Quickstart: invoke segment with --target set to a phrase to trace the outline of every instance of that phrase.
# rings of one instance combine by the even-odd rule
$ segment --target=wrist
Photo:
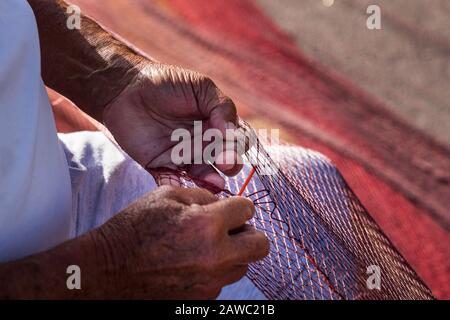
[[[110,95],[111,98],[105,106],[101,108],[101,122],[108,127],[107,120],[109,116],[113,116],[116,111],[124,106],[132,105],[140,103],[140,95],[135,93],[145,86],[149,91],[153,84],[153,76],[155,71],[161,63],[154,61],[147,57],[141,56],[139,62],[135,63],[133,70],[128,72],[127,75],[126,80],[122,81],[121,89]]]
[[[0,294],[0,298],[13,299],[59,299],[84,298],[89,296],[85,287],[87,283],[91,283],[90,279],[95,271],[93,267],[95,264],[91,249],[83,243],[84,236],[64,243],[48,251],[32,255],[25,258],[0,265]],[[69,266],[75,266],[80,268],[81,289],[69,289],[67,282],[70,274],[67,274]]]
[[[149,59],[117,37],[104,29],[94,21],[85,15],[81,14],[81,26],[76,32],[64,27],[69,17],[68,4],[63,1],[28,0],[35,14],[37,24],[39,31],[39,36],[41,52],[42,77],[46,85],[74,102],[78,107],[97,120],[102,123],[102,109],[118,95],[139,72],[141,63]]]
[[[123,213],[119,213],[105,224],[85,235],[85,239],[82,243],[88,262],[86,265],[87,269],[90,273],[85,279],[85,295],[92,298],[120,298],[122,295],[122,289],[129,285],[127,277],[129,267],[128,263],[135,251],[137,244],[131,224],[127,220]]]
[[[108,58],[106,63],[106,67],[100,68],[96,70],[88,75],[83,76],[85,92],[80,93],[73,101],[93,118],[102,123],[104,112],[108,105],[114,101],[138,77],[143,65],[147,64],[145,58],[135,54],[128,53],[123,55],[113,54],[113,56]]]

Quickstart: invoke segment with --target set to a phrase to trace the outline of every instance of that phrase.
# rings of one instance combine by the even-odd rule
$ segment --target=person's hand
[[[138,77],[112,102],[105,109],[103,116],[103,121],[121,147],[140,164],[150,171],[163,168],[178,169],[171,160],[172,147],[178,143],[171,141],[172,132],[176,129],[183,128],[188,130],[192,133],[195,120],[202,120],[203,130],[211,128],[219,129],[225,138],[226,129],[234,129],[237,124],[237,115],[234,103],[218,89],[211,79],[201,74],[174,66],[152,63],[148,63],[141,71]],[[188,166],[183,168],[189,175],[212,184],[220,188],[224,187],[224,181],[209,163],[202,163]],[[216,155],[221,161],[214,163],[217,168],[226,175],[235,175],[241,170],[242,165],[237,163],[238,156],[236,152],[225,147],[221,154]]]
[[[176,299],[211,299],[218,296],[222,287],[238,280],[245,275],[249,263],[259,260],[268,254],[269,243],[265,235],[246,223],[254,215],[254,206],[250,200],[240,197],[233,197],[221,200],[204,189],[188,189],[164,186],[142,198],[120,213],[93,233],[97,246],[107,249],[100,256],[106,256],[107,274],[114,275],[104,283],[111,283],[108,293],[111,297],[126,298]],[[86,287],[84,293],[90,290]],[[105,292],[98,295],[104,296]]]

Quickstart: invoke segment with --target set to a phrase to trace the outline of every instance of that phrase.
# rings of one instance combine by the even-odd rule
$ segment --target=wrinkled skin
[[[106,107],[103,116],[103,121],[124,150],[140,164],[150,170],[159,168],[178,168],[171,162],[171,155],[172,147],[179,142],[171,142],[171,135],[174,129],[183,128],[193,131],[194,120],[202,120],[203,130],[214,128],[219,129],[226,137],[226,129],[236,129],[237,115],[234,103],[218,89],[212,80],[205,76],[192,71],[169,65],[150,63],[142,69],[139,76],[111,103]],[[197,179],[204,180],[220,188],[224,187],[224,181],[210,164],[204,163],[187,166],[183,168],[191,175]],[[215,164],[218,169],[227,175],[234,175],[241,170],[242,165],[236,163],[237,155],[234,150],[224,148],[224,153],[216,156],[221,159],[231,159],[231,161],[222,161]]]
[[[160,188],[137,201],[91,235],[100,247],[106,246],[104,238],[109,240],[107,246],[115,249],[107,255],[113,257],[107,260],[119,262],[109,265],[109,274],[119,274],[113,282],[113,288],[109,288],[108,293],[98,292],[99,296],[111,295],[112,297],[166,299],[211,299],[218,296],[223,286],[233,283],[245,275],[249,263],[256,261],[267,255],[269,248],[268,240],[263,233],[255,230],[252,226],[244,223],[254,215],[254,206],[250,200],[240,197],[234,197],[223,200],[219,200],[211,193],[203,189],[186,189],[170,186]]]
[[[165,186],[142,197],[100,227],[48,250],[18,260],[0,264],[0,299],[89,298],[170,298],[203,299],[216,297],[223,286],[238,280],[245,274],[249,263],[262,258],[268,253],[269,245],[264,234],[245,224],[254,212],[252,201],[238,197],[220,200],[206,190],[191,190]],[[192,129],[193,120],[203,120],[204,129],[216,128],[222,131],[237,124],[237,117],[234,103],[220,91],[209,78],[194,72],[171,66],[155,63],[114,37],[88,17],[82,15],[82,26],[78,31],[65,28],[68,16],[68,4],[61,0],[28,0],[36,17],[42,57],[42,77],[47,86],[64,95],[97,120],[105,123],[123,149],[150,172],[163,168],[177,169],[170,160],[171,148],[176,143],[169,141],[173,130],[181,127]],[[224,181],[209,163],[184,167],[193,176],[222,188]],[[80,290],[67,290],[67,269],[68,265],[78,265],[82,273]],[[236,174],[242,166],[233,163],[225,165],[217,165],[218,169],[228,175]],[[225,150],[221,158],[238,159],[233,150]]]
[[[105,239],[113,239],[119,230],[129,230],[122,237],[121,243],[132,243],[131,248],[123,254],[126,258],[121,270],[123,282],[117,280],[117,291],[128,297],[169,298],[215,298],[223,286],[233,283],[245,275],[249,263],[262,258],[268,253],[269,245],[266,237],[245,222],[250,219],[254,211],[253,203],[245,198],[235,197],[220,201],[212,194],[205,190],[190,190],[172,187],[160,189],[139,200],[104,226]],[[149,63],[121,94],[104,109],[103,121],[123,149],[140,164],[154,174],[156,169],[166,168],[177,169],[171,160],[171,149],[177,142],[170,141],[173,130],[183,128],[193,131],[193,120],[202,120],[203,130],[216,127],[225,135],[227,129],[236,129],[237,115],[234,103],[220,91],[210,79],[198,73],[173,66]],[[209,163],[183,166],[191,176],[223,188],[224,180]],[[224,164],[215,163],[215,167],[227,175],[233,175],[241,170],[242,165],[232,162]],[[238,159],[234,149],[225,149],[217,158]],[[168,183],[172,184],[173,180],[169,178]]]

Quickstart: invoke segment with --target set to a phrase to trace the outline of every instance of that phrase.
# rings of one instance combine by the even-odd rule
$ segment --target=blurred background
[[[350,186],[387,235],[438,298],[450,298],[450,0],[444,0],[216,0],[71,0],[87,14],[150,56],[162,62],[181,65],[208,74],[236,103],[241,116],[255,127],[279,128],[284,141],[320,151],[329,157],[337,166]],[[97,130],[100,125],[92,122],[63,98],[51,91],[51,96],[60,132],[85,129]],[[368,6],[376,4],[380,9],[381,30],[367,29]]]
[[[450,140],[450,2],[445,0],[420,1],[396,0],[337,0],[333,1],[321,0],[256,0],[262,10],[276,22],[280,28],[288,34],[305,55],[348,78],[367,92],[377,97],[384,106],[409,122],[448,145]],[[365,9],[372,4],[377,4],[380,8],[382,30],[370,30],[365,27],[368,16]],[[322,4],[334,3],[329,8]]]

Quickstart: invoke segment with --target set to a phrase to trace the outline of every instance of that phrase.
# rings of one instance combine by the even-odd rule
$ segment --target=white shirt
[[[49,100],[41,78],[39,38],[35,18],[31,9],[26,0],[0,0],[0,262],[12,260],[48,249],[68,239],[71,219],[71,187],[67,163],[58,139]]]

